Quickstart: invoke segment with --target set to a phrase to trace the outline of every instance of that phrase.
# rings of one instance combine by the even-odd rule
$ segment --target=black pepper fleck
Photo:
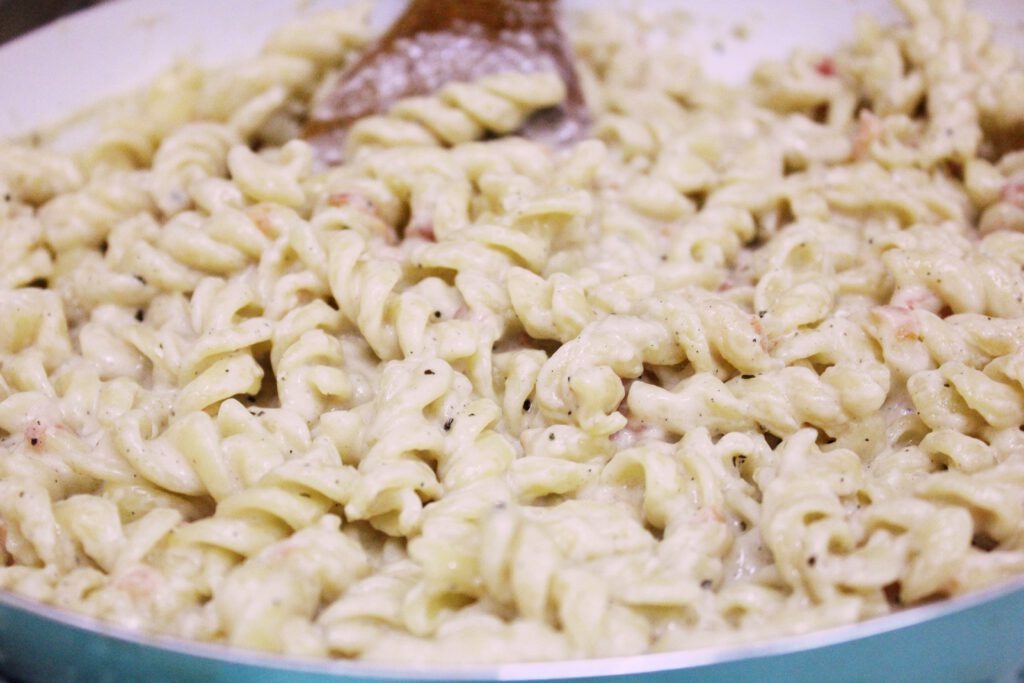
[[[451,429],[454,419],[455,418],[448,418],[444,423],[443,427],[444,431],[448,431]]]
[[[971,545],[976,548],[984,552],[990,552],[997,548],[1000,543],[984,532],[978,532],[972,538]]]

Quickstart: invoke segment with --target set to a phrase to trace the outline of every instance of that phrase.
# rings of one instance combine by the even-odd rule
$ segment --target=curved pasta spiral
[[[270,37],[259,56],[246,62],[207,71],[188,61],[178,63],[157,77],[150,87],[118,108],[104,125],[98,140],[81,154],[84,165],[97,172],[152,166],[160,167],[155,184],[157,205],[167,214],[188,206],[182,193],[201,167],[207,171],[221,164],[218,138],[265,139],[276,144],[295,138],[299,128],[296,119],[305,106],[303,102],[310,95],[327,70],[342,65],[351,52],[367,41],[366,8],[353,7],[292,21]]]
[[[935,369],[946,362],[958,362],[974,369],[980,369],[997,358],[1014,354],[1021,350],[1021,321],[1017,319],[997,319],[974,313],[953,314],[944,318],[926,309],[888,305],[871,309],[867,331],[880,342],[887,365],[906,378],[922,371]]]
[[[326,651],[322,636],[310,623],[322,601],[332,601],[370,569],[361,546],[339,530],[341,520],[333,515],[324,515],[313,525],[299,529],[287,539],[270,545],[232,570],[214,590],[212,604],[223,620],[228,641],[235,645],[306,655],[322,655]]]
[[[453,381],[453,370],[442,361],[431,359],[394,361],[385,368],[372,402],[363,405],[372,416],[363,431],[361,441],[365,446],[359,458],[360,480],[345,508],[347,518],[369,521],[374,527],[391,535],[404,536],[419,528],[424,502],[437,498],[442,490],[434,471],[424,459],[435,459],[443,436],[436,418],[429,419],[440,407],[438,403]]]
[[[561,347],[543,366],[537,380],[538,405],[551,417],[574,422],[586,431],[606,435],[625,427],[626,418],[615,411],[626,394],[620,376],[635,377],[642,373],[644,363],[671,364],[679,361],[679,352],[664,329],[643,319],[620,316],[611,316],[585,329],[578,338]]]
[[[955,244],[958,248],[940,248],[916,244],[890,249],[882,254],[882,259],[892,274],[896,284],[895,303],[902,303],[899,296],[916,305],[937,305],[937,313],[944,305],[954,313],[972,313],[1009,318],[1017,318],[1024,314],[1024,278],[1021,274],[1021,246],[1024,242],[1020,234],[997,232],[989,235],[976,245]],[[970,268],[962,268],[965,261]]]
[[[183,126],[162,141],[154,156],[151,169],[156,203],[162,212],[171,216],[189,205],[189,189],[192,183],[205,178],[226,176],[228,150],[240,141],[238,134],[229,127],[221,124],[199,122]]]
[[[17,201],[35,205],[40,205],[57,196],[78,190],[86,180],[81,170],[72,158],[54,151],[4,143],[0,147],[0,181],[5,187],[6,202]]]
[[[43,226],[47,243],[57,250],[62,251],[74,246],[96,247],[106,238],[110,230],[120,221],[150,210],[152,203],[141,177],[126,173],[116,173],[92,179],[79,190],[53,198],[39,210],[38,217]]]
[[[804,424],[812,425],[833,436],[837,435],[850,420],[867,417],[879,409],[885,400],[890,384],[889,370],[875,358],[863,331],[843,320],[830,320],[818,329],[795,337],[777,351],[775,357],[788,361],[821,362],[828,366],[820,374],[810,367],[800,363],[752,375],[738,376],[724,382],[708,374],[702,374],[681,381],[672,392],[640,381],[631,386],[627,402],[630,413],[681,434],[704,424],[717,433],[763,429],[781,437],[791,435]],[[829,349],[825,356],[818,356],[824,348],[820,345],[837,328],[847,345]]]
[[[354,158],[364,150],[382,147],[428,146],[453,146],[482,138],[487,133],[502,135],[514,132],[521,127],[531,113],[560,104],[565,96],[565,85],[557,74],[500,73],[486,76],[472,83],[452,83],[445,85],[436,95],[403,99],[383,115],[365,117],[354,124],[346,137],[346,157]]]
[[[852,44],[829,56],[805,50],[757,68],[748,84],[729,87],[700,72],[680,12],[653,19],[603,10],[584,16],[575,36],[580,76],[595,122],[592,138],[561,149],[511,136],[538,111],[562,102],[566,88],[553,74],[496,75],[409,100],[350,128],[346,162],[333,167],[298,135],[303,122],[370,35],[360,9],[311,17],[284,28],[250,61],[210,70],[181,62],[143,91],[104,106],[98,139],[73,155],[50,151],[48,141],[0,145],[0,461],[0,587],[134,628],[305,657],[459,663],[620,655],[737,643],[856,621],[1024,575],[1024,162],[1018,64],[990,44],[986,28],[954,1],[902,1],[909,23],[892,27],[862,21]]]
[[[164,571],[185,577],[197,597],[212,596],[230,638],[237,643],[279,648],[289,643],[275,640],[301,614],[299,621],[308,625],[310,604],[318,604],[322,590],[328,598],[365,571],[365,564],[348,539],[337,533],[338,518],[326,514],[334,505],[343,504],[351,495],[356,473],[352,468],[342,465],[331,443],[319,438],[297,454],[262,462],[264,474],[220,499],[214,514],[176,528],[155,561]],[[253,581],[265,580],[274,587],[272,599],[250,603],[252,623],[229,616],[240,614],[239,601],[245,602]],[[298,570],[291,563],[302,563],[311,583],[300,588],[286,578]],[[297,632],[294,647],[300,650],[318,646],[307,631]],[[334,547],[339,555],[322,551]],[[246,453],[235,451],[236,461]]]
[[[6,247],[0,257],[0,287],[11,289],[45,281],[52,274],[53,260],[45,245],[43,227],[35,218],[16,210],[10,212],[14,215],[4,216],[4,211],[0,208],[0,239]],[[0,181],[0,196],[6,193],[5,186]]]
[[[45,566],[38,568],[5,568],[0,571],[0,585],[61,605],[73,605],[93,616],[135,626],[141,618],[171,619],[176,617],[172,605],[184,587],[168,580],[143,559],[165,538],[180,520],[180,514],[170,509],[154,510],[129,523],[122,523],[115,504],[101,496],[78,494],[52,504],[52,514],[41,514],[39,494],[28,487],[7,491],[16,495],[21,503],[12,510],[4,510],[4,517],[12,522],[6,527],[16,540],[32,542]],[[57,557],[45,549],[54,546],[45,542],[48,537],[59,539]],[[17,520],[28,513],[34,516],[34,524],[17,526]],[[85,558],[97,568],[60,566],[66,564],[77,565]],[[24,502],[36,497],[36,505]]]
[[[944,363],[936,369],[920,371],[907,379],[907,388],[922,421],[931,429],[954,429],[967,434],[977,434],[985,425],[998,430],[1020,425],[1024,420],[1024,354],[1018,352],[992,361],[980,370],[972,368],[957,360]]]
[[[601,651],[604,647],[621,654],[637,650],[649,637],[648,626],[630,607],[629,591],[639,579],[634,575],[624,585],[601,578],[578,564],[587,561],[594,562],[603,556],[615,553],[628,554],[648,547],[653,539],[621,509],[596,507],[583,501],[570,501],[546,511],[538,509],[517,510],[512,508],[496,511],[488,522],[481,551],[481,575],[488,594],[499,602],[513,604],[528,619],[558,623],[566,633],[571,645],[583,652]],[[605,530],[601,538],[591,535],[598,527]]]

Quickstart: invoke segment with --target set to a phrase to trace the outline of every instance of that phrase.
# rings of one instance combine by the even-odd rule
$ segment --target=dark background
[[[19,35],[68,13],[102,2],[104,0],[0,0],[0,43],[5,42]]]

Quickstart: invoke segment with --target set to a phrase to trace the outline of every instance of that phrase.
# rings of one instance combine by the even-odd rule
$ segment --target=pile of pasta
[[[0,588],[133,629],[303,656],[422,662],[515,661],[622,655],[743,642],[850,623],[1024,575],[1024,73],[1012,53],[992,44],[989,25],[953,0],[902,0],[907,22],[887,26],[865,17],[851,42],[829,55],[804,50],[759,66],[741,88],[714,81],[672,38],[685,19],[601,11],[579,17],[572,36],[594,124],[590,138],[558,149],[510,135],[533,113],[561,102],[565,88],[553,74],[499,74],[407,101],[354,125],[340,166],[322,167],[298,132],[317,88],[359,53],[371,34],[355,8],[298,21],[274,34],[257,58],[213,70],[182,62],[111,112],[91,143],[72,153],[23,142],[0,145]]]

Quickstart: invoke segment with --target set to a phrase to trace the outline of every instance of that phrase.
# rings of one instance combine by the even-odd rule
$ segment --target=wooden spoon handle
[[[449,82],[474,80],[491,73],[556,71],[567,85],[567,99],[563,114],[577,126],[585,125],[587,116],[581,89],[574,69],[570,50],[559,25],[558,0],[411,0],[406,9],[385,34],[342,74],[332,89],[314,104],[304,135],[310,138],[333,136],[362,117],[386,111],[401,98],[433,93]]]

